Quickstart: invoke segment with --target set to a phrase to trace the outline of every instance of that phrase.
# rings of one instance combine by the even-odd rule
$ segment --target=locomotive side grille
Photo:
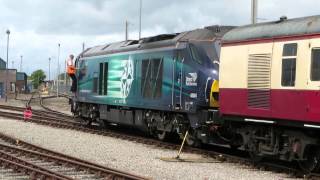
[[[247,82],[248,90],[248,107],[251,108],[266,109],[270,109],[270,101],[271,71],[271,54],[251,54],[250,56],[249,54],[248,67],[248,78]]]

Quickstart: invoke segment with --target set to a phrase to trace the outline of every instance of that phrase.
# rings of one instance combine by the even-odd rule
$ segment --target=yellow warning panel
[[[214,80],[214,82],[212,84],[210,94],[210,107],[219,107],[219,82],[218,80]]]

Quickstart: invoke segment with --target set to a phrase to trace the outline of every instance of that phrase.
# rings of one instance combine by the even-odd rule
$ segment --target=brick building
[[[8,74],[7,87],[8,97],[14,97],[16,88],[16,82],[17,76],[16,78],[17,70],[15,69],[8,69]],[[4,98],[5,96],[5,85],[7,76],[6,69],[0,69],[0,98]]]
[[[18,93],[26,93],[28,92],[27,83],[27,74],[23,72],[17,72],[16,75],[16,89]]]
[[[6,62],[2,59],[0,57],[0,69],[6,69]]]

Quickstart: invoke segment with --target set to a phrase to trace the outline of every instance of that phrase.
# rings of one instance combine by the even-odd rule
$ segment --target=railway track
[[[36,115],[31,119],[31,122],[44,125],[60,128],[70,129],[84,132],[94,134],[117,138],[120,139],[127,140],[144,144],[171,150],[179,150],[180,145],[173,143],[164,142],[146,137],[126,134],[125,133],[108,129],[101,130],[94,126],[86,126],[85,124],[74,121],[74,117],[58,112],[52,110],[44,105],[43,100],[44,99],[40,99],[41,106],[47,110],[35,110],[32,112]],[[252,166],[252,168],[256,168],[268,170],[277,172],[281,171],[286,173],[293,177],[306,177],[310,179],[320,179],[320,174],[316,173],[304,173],[294,167],[289,167],[286,165],[280,165],[276,162],[277,163],[263,162],[258,164],[251,160],[246,156],[240,155],[236,153],[230,153],[228,149],[210,150],[194,148],[190,147],[186,147],[183,151],[188,153],[192,153],[201,155],[205,157],[212,158],[222,161],[225,161],[231,163],[245,164],[246,165]],[[17,113],[7,113],[6,117],[16,119],[21,119]],[[5,108],[10,110],[14,109],[20,111],[24,108],[10,107],[6,107],[0,106],[0,109]],[[2,114],[0,110],[0,116],[2,116],[3,112]]]
[[[164,142],[157,140],[141,136],[131,135],[126,134],[116,131],[105,129],[107,130],[99,130],[93,126],[89,127],[81,123],[76,122],[72,122],[69,120],[63,120],[50,117],[46,117],[42,115],[40,116],[35,115],[30,121],[35,123],[54,127],[80,131],[88,133],[106,136],[135,142],[153,146],[173,150],[179,150],[180,145],[174,143]],[[277,172],[281,171],[285,172],[293,177],[305,177],[317,179],[320,178],[320,174],[315,173],[311,173],[305,174],[301,172],[296,168],[288,167],[284,165],[273,164],[269,162],[261,163],[257,164],[251,160],[246,156],[232,155],[232,153],[223,153],[224,149],[216,151],[194,148],[190,147],[186,147],[183,151],[188,153],[192,153],[201,155],[205,157],[212,158],[223,162],[243,164],[248,165],[253,167],[251,168],[259,168]],[[10,112],[5,114],[0,111],[0,116],[3,116],[14,119],[23,119],[21,114],[17,113]],[[21,108],[13,107],[5,107],[8,109],[12,108],[17,110]],[[43,111],[35,111],[35,114],[39,113],[43,113]],[[0,105],[0,110],[2,107]],[[45,113],[48,114],[48,112]]]
[[[5,135],[0,132],[0,178],[9,179],[66,179],[64,180],[73,179],[122,179],[135,180],[148,179],[145,177],[139,176],[129,173],[106,167],[76,158],[52,151]],[[38,110],[34,110],[32,119],[30,121],[38,124],[49,125],[60,128],[75,129],[76,126],[82,130],[83,124],[72,121],[72,116],[63,115],[59,113],[54,114],[47,111]],[[0,105],[0,116],[7,117],[13,119],[24,120],[22,112],[25,109],[21,107],[8,106]],[[31,98],[27,101],[26,106],[30,105],[32,99],[35,99],[33,94]],[[69,120],[64,119],[68,116]]]
[[[18,172],[20,176],[22,176],[26,179],[63,179],[67,180],[72,179],[111,179],[138,180],[147,179],[147,178],[139,176],[125,172],[102,166],[93,163],[69,156],[49,150],[40,147],[5,135],[0,132],[0,166],[11,169]]]

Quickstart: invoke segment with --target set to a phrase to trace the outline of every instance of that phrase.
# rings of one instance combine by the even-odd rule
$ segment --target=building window
[[[316,48],[318,49],[312,49],[311,62],[311,80],[314,81],[320,81],[320,48]]]
[[[15,92],[15,83],[11,82],[10,83],[10,90],[11,92]]]
[[[282,66],[282,70],[281,85],[284,86],[288,87],[295,86],[296,72],[296,64],[297,48],[297,44],[295,43],[291,43],[293,44],[285,44],[283,48]]]
[[[141,77],[141,91],[142,97],[152,99],[156,99],[161,97],[162,93],[162,86],[163,66],[163,59],[155,58],[157,59],[152,59],[142,60]]]

